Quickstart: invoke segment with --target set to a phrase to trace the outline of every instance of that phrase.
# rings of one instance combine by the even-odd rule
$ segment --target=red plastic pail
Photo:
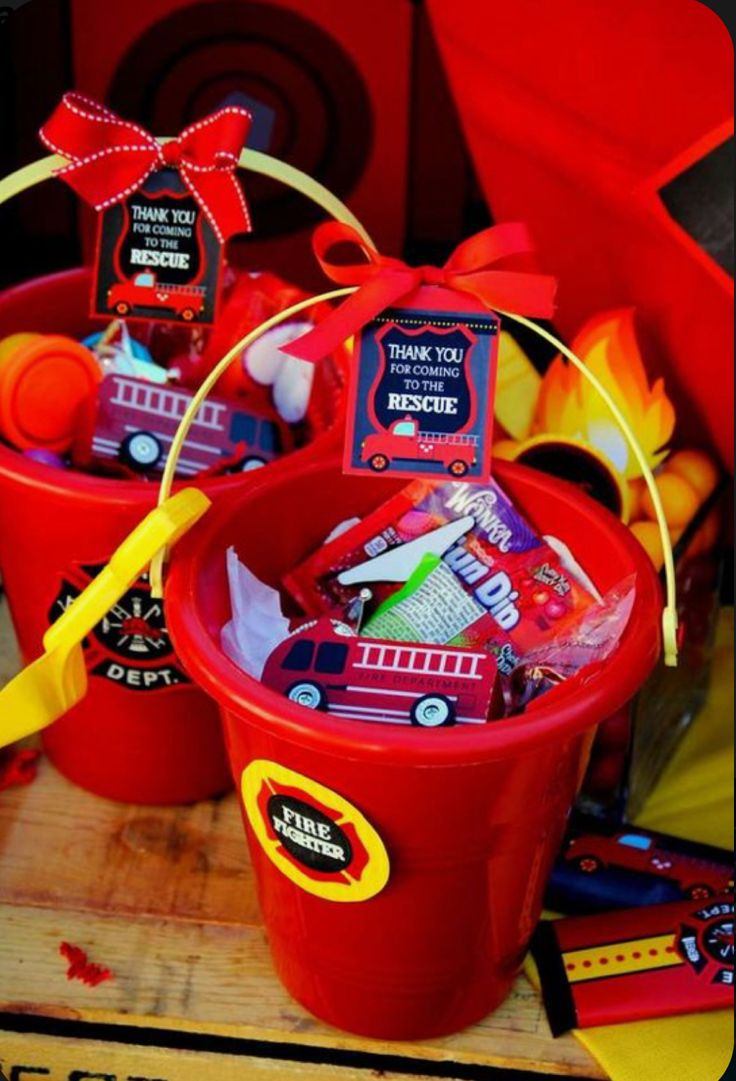
[[[55,765],[76,784],[116,800],[154,804],[189,802],[223,792],[231,783],[216,705],[188,678],[171,645],[162,606],[151,599],[145,579],[135,585],[87,640],[85,655],[90,676],[88,693],[81,703],[43,732],[44,748]],[[0,570],[21,652],[26,663],[41,654],[44,631],[106,562],[113,551],[156,502],[158,487],[155,483],[117,480],[50,468],[0,444]],[[80,337],[96,328],[88,321],[89,271],[75,270],[26,283],[0,294],[0,336],[28,330]],[[245,487],[254,473],[210,480],[201,486],[212,499]],[[318,452],[324,435],[294,457]],[[281,468],[286,459],[265,468],[269,474]]]
[[[231,766],[243,799],[245,822],[264,920],[279,975],[293,996],[322,1020],[352,1032],[388,1039],[428,1038],[459,1030],[497,1007],[509,991],[541,909],[544,886],[584,770],[596,725],[621,707],[643,683],[659,655],[661,598],[658,581],[643,548],[617,520],[574,488],[522,467],[500,462],[496,472],[503,487],[540,531],[552,533],[568,543],[602,592],[633,572],[637,577],[637,601],[617,652],[598,674],[539,701],[527,715],[488,724],[429,731],[408,726],[352,722],[295,705],[242,673],[220,649],[220,629],[230,617],[224,554],[231,543],[253,573],[274,585],[342,519],[364,513],[401,487],[395,480],[345,478],[336,461],[302,463],[268,485],[257,479],[247,494],[222,498],[175,550],[166,590],[172,638],[191,675],[222,707]]]

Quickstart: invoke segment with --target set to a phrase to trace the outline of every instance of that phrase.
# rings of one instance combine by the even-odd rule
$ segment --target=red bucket
[[[151,599],[145,580],[134,586],[87,640],[85,655],[90,676],[88,693],[82,702],[43,733],[44,748],[55,765],[76,784],[104,796],[122,801],[158,804],[189,802],[217,794],[231,784],[216,705],[189,680],[171,646],[161,604]],[[46,628],[107,561],[112,552],[155,504],[159,488],[155,483],[117,480],[52,469],[0,444],[0,567],[21,652],[26,663],[40,654]],[[88,323],[89,271],[75,270],[26,283],[0,294],[0,336],[27,330],[81,337],[95,328]],[[213,479],[202,485],[210,498],[243,488],[252,474]],[[329,436],[324,435],[299,455],[316,453]],[[266,468],[270,476],[282,466],[278,463]]]
[[[222,706],[231,767],[244,799],[244,816],[265,924],[279,975],[292,995],[321,1019],[348,1031],[391,1040],[441,1036],[473,1023],[498,1006],[510,989],[540,912],[546,879],[562,838],[566,817],[580,782],[596,726],[622,706],[644,682],[659,655],[661,598],[658,580],[642,547],[617,520],[574,488],[522,467],[498,462],[497,473],[502,486],[539,529],[567,541],[602,591],[633,572],[637,575],[636,604],[618,650],[600,674],[519,718],[435,731],[342,720],[295,705],[240,672],[220,649],[220,628],[230,617],[224,552],[231,543],[251,571],[272,584],[319,544],[337,521],[367,511],[401,487],[395,480],[345,478],[335,462],[303,462],[267,486],[258,478],[246,494],[222,499],[176,548],[166,591],[172,637],[190,673]],[[335,873],[335,860],[310,857],[308,836],[327,838],[351,858],[346,873]],[[301,854],[284,822],[301,833]]]

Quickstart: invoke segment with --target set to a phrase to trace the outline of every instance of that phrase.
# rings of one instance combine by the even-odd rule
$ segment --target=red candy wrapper
[[[415,481],[356,525],[323,546],[283,580],[286,588],[310,615],[336,611],[349,604],[362,584],[367,583],[377,601],[384,601],[411,572],[428,549],[410,545],[420,539],[428,544],[434,531],[458,525],[451,543],[437,551],[467,592],[492,619],[487,647],[494,653],[501,674],[509,674],[524,655],[596,601],[592,592],[566,569],[558,552],[519,514],[497,484],[441,483]],[[386,554],[406,545],[406,564],[403,577],[372,575],[360,580],[357,568],[375,558],[377,567],[387,565]],[[402,552],[395,550],[398,563]]]
[[[545,1008],[553,1035],[559,1035],[568,1030],[727,1007],[733,1004],[734,945],[733,932],[733,897],[705,902],[691,900],[539,923],[530,948],[538,968]]]

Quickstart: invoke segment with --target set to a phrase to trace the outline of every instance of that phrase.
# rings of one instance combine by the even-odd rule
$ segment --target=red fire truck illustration
[[[186,321],[190,321],[200,314],[205,304],[206,292],[204,287],[190,285],[161,283],[151,271],[146,270],[136,274],[130,279],[113,284],[108,291],[108,307],[121,316],[127,315],[134,309],[151,308],[171,310]]]
[[[162,468],[178,425],[192,398],[189,391],[125,375],[111,374],[103,379],[99,391],[92,450],[98,456],[116,458],[139,473]],[[233,455],[242,447],[243,454],[237,468],[248,470],[265,465],[289,446],[289,428],[274,414],[273,418],[259,416],[233,401],[210,398],[201,404],[183,446],[177,469],[177,475],[193,475]]]
[[[356,636],[343,624],[327,617],[305,624],[275,648],[266,662],[262,678],[264,684],[284,694],[292,701],[311,709],[322,710],[349,719],[402,723],[431,728],[462,723],[481,724],[500,715],[502,706],[495,662],[489,653],[452,647],[390,641]]]
[[[733,868],[715,859],[709,860],[702,855],[679,852],[666,841],[632,831],[614,834],[610,836],[589,834],[570,839],[563,859],[574,864],[578,870],[588,875],[598,874],[608,869],[621,868],[653,875],[675,882],[685,895],[693,899],[701,900],[733,888]]]
[[[441,462],[452,476],[463,477],[476,462],[478,439],[476,435],[457,433],[428,433],[419,431],[418,422],[409,415],[393,422],[388,430],[368,435],[362,443],[360,461],[367,462],[375,472],[386,471],[393,459],[417,461]]]

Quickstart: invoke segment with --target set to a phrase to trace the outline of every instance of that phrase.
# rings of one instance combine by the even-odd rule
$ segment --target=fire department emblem
[[[147,575],[143,575],[106,614],[83,643],[88,674],[107,679],[131,690],[144,691],[162,690],[188,681],[174,654],[165,620],[163,601],[152,598]],[[59,592],[49,611],[49,621],[54,622],[102,569],[105,564],[95,565],[81,565],[62,581]]]
[[[683,925],[680,929],[677,943],[679,952],[685,961],[699,974],[706,974],[714,983],[733,984],[734,968],[734,945],[733,912],[734,907],[732,902],[717,902],[693,913],[694,919],[698,921],[699,926]]]
[[[249,822],[266,855],[283,874],[303,890],[327,900],[342,902],[362,901],[374,896],[384,888],[389,876],[389,861],[384,845],[376,831],[359,811],[340,795],[315,781],[271,761],[255,760],[242,772],[241,792]]]

